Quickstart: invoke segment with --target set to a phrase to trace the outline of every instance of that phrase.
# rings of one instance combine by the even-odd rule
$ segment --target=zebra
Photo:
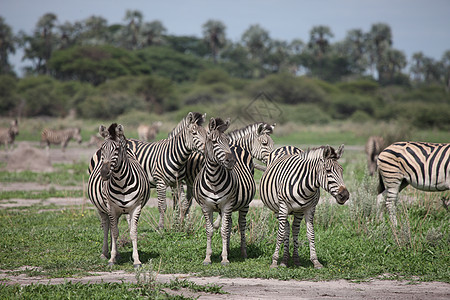
[[[292,225],[292,230],[294,246],[293,258],[295,265],[299,264],[298,245],[298,237],[301,220],[305,216],[310,252],[310,259],[315,268],[323,268],[322,264],[318,260],[315,247],[313,220],[316,206],[319,200],[321,187],[336,199],[338,204],[343,204],[349,199],[349,193],[343,181],[343,168],[337,161],[343,155],[344,145],[340,146],[337,151],[328,145],[306,150],[298,154],[280,156],[269,165],[261,177],[260,186],[260,196],[264,204],[276,214],[279,222],[275,252],[272,257],[271,269],[278,266],[279,251],[282,241],[284,241],[284,254],[281,265],[286,267],[289,257],[289,226],[288,215],[293,214],[294,218]]]
[[[369,173],[370,176],[373,176],[377,169],[377,159],[382,150],[385,148],[385,141],[383,137],[379,136],[370,136],[367,141],[365,145],[365,152],[367,156],[367,160]]]
[[[139,163],[134,154],[127,145],[127,140],[124,135],[123,126],[119,124],[114,123],[107,129],[102,124],[99,128],[100,135],[105,139],[99,151],[95,154],[100,155],[99,162],[89,176],[88,185],[88,195],[91,202],[97,209],[100,216],[104,235],[101,258],[107,259],[108,253],[108,232],[111,227],[111,256],[109,260],[109,265],[114,265],[117,261],[117,257],[118,220],[122,214],[127,214],[127,220],[129,224],[130,232],[133,248],[132,254],[134,267],[140,267],[141,265],[137,248],[137,226],[141,211],[149,199],[150,193],[150,188],[148,176]]]
[[[392,224],[397,226],[396,209],[396,204],[398,197],[398,193],[410,184],[415,188],[424,191],[436,191],[440,192],[450,189],[450,143],[405,142],[398,142],[392,144],[386,148],[379,154],[377,162],[379,179],[378,192],[378,203],[383,202],[383,193],[386,194],[385,202]]]
[[[151,125],[145,125],[143,124],[139,125],[137,129],[138,133],[139,140],[146,141],[144,142],[152,141],[155,139],[157,134],[158,134],[160,126],[162,125],[162,122],[158,121],[156,122],[155,122]]]
[[[70,128],[62,130],[54,130],[46,128],[41,132],[41,146],[45,143],[48,151],[50,144],[54,144],[58,145],[61,144],[62,150],[64,152],[70,140],[73,139],[80,144],[82,143],[81,128]]]
[[[15,119],[10,122],[10,127],[8,128],[0,128],[0,145],[4,144],[5,146],[5,150],[9,150],[8,149],[13,147],[15,139],[15,138],[19,133],[18,121],[19,120]]]
[[[276,160],[286,155],[290,155],[299,154],[305,151],[297,147],[288,145],[287,146],[283,146],[276,149],[272,151],[269,155],[267,159],[267,165],[269,165]]]
[[[184,178],[186,171],[185,165],[190,154],[194,151],[199,150],[203,150],[206,132],[202,125],[206,116],[195,112],[189,112],[185,118],[181,121],[177,127],[177,133],[170,138],[165,139],[152,143],[148,143],[133,139],[128,140],[129,147],[133,150],[138,160],[148,174],[150,182],[152,188],[156,188],[158,199],[158,207],[160,216],[158,225],[160,229],[164,229],[164,216],[166,208],[166,188],[171,186],[176,202],[178,202],[179,190],[179,184]]]
[[[221,230],[222,242],[222,265],[229,265],[228,255],[228,251],[231,227],[231,216],[233,211],[239,211],[239,226],[241,237],[241,254],[243,258],[247,257],[245,233],[246,225],[246,216],[248,212],[249,206],[256,192],[256,185],[253,176],[253,164],[250,152],[243,148],[238,146],[230,146],[228,137],[223,133],[230,125],[229,118],[225,122],[219,118],[212,118],[209,123],[209,130],[205,144],[204,157],[205,155],[205,163],[194,182],[193,193],[196,200],[200,206],[204,215],[206,222],[206,229],[207,241],[206,256],[203,264],[210,264],[212,252],[211,241],[214,228],[212,222],[212,215],[214,211],[218,211],[223,218]]]
[[[261,161],[266,164],[268,158],[274,147],[274,143],[270,135],[272,134],[276,124],[271,125],[263,122],[258,122],[227,133],[230,145],[238,146],[243,148],[250,152],[253,158]],[[205,160],[203,154],[199,152],[193,152],[189,158],[186,165],[186,177],[185,179],[187,188],[186,197],[182,202],[181,216],[182,220],[188,213],[192,202],[192,189],[195,178],[204,164]],[[214,228],[217,229],[220,222],[220,217],[214,224]],[[257,167],[255,163],[255,168],[262,169],[266,167],[264,166]]]

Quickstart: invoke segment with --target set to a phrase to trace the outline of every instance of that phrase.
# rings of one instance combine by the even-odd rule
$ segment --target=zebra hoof
[[[142,264],[135,264],[132,266],[136,269],[138,269],[142,267]]]
[[[203,264],[205,266],[209,265],[212,263],[208,261],[204,261]]]
[[[100,256],[101,261],[102,260],[107,260],[108,259],[106,255],[102,254]]]
[[[314,262],[313,260],[314,267],[315,269],[319,269],[323,268],[323,266],[319,261],[315,260]]]
[[[221,262],[222,267],[223,266],[226,266],[230,265],[230,262],[228,261],[225,261]]]
[[[272,263],[270,266],[271,269],[277,269],[278,267],[277,263]]]
[[[281,264],[280,262],[280,267],[285,267],[283,268],[287,267],[287,263],[282,262]]]
[[[108,265],[109,266],[111,267],[115,265],[115,263],[113,262],[109,262]]]

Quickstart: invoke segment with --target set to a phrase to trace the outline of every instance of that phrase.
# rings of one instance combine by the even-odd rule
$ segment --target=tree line
[[[333,118],[349,117],[356,112],[376,118],[385,117],[389,112],[379,113],[387,103],[398,105],[399,112],[407,101],[421,102],[423,107],[449,105],[450,69],[450,50],[446,51],[439,62],[419,52],[414,54],[409,61],[403,52],[393,47],[393,36],[389,24],[374,23],[368,32],[358,29],[350,30],[343,40],[332,43],[333,33],[330,27],[321,25],[312,27],[307,40],[297,39],[285,41],[271,37],[268,31],[258,24],[252,25],[242,33],[241,40],[233,42],[227,39],[225,24],[218,20],[209,20],[202,25],[202,37],[169,35],[162,22],[157,20],[146,22],[141,11],[127,10],[121,24],[109,24],[105,18],[97,16],[74,22],[61,22],[54,13],[48,13],[42,16],[31,33],[20,31],[16,35],[0,15],[0,107],[2,114],[20,114],[25,116],[46,115],[58,116],[67,114],[72,107],[83,117],[114,117],[130,108],[158,113],[177,109],[184,105],[193,105],[227,100],[231,98],[249,98],[260,89],[265,89],[282,102],[289,105],[303,103],[335,109],[327,112]],[[17,78],[8,57],[20,48],[24,53],[23,60],[27,62],[24,78]],[[358,93],[359,97],[350,104],[345,96],[350,93]],[[437,107],[430,116],[440,111]],[[445,120],[446,115],[437,118]]]

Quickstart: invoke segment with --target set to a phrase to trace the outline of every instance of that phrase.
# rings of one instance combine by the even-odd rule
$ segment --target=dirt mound
[[[7,164],[6,169],[12,171],[21,171],[28,170],[38,172],[49,172],[53,171],[52,165],[48,156],[45,151],[35,148],[31,146],[27,143],[22,143],[8,155],[6,160]]]

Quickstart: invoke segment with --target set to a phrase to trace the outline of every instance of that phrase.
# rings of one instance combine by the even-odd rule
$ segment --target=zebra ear
[[[209,124],[209,130],[210,132],[216,129],[216,122],[214,117],[211,117]]]
[[[266,129],[264,122],[263,124],[261,124],[258,126],[257,133],[258,136],[264,134],[264,133]]]
[[[344,144],[342,144],[338,149],[336,152],[337,159],[339,159],[342,155],[344,151]]]
[[[324,160],[329,159],[332,155],[333,151],[329,145],[326,145],[324,148],[323,154],[323,158]]]
[[[124,129],[122,124],[120,124],[116,127],[115,132],[116,130],[116,134],[119,139],[123,139],[124,137]]]
[[[99,128],[99,133],[103,138],[107,138],[109,136],[109,132],[108,131],[104,125],[100,125]]]

